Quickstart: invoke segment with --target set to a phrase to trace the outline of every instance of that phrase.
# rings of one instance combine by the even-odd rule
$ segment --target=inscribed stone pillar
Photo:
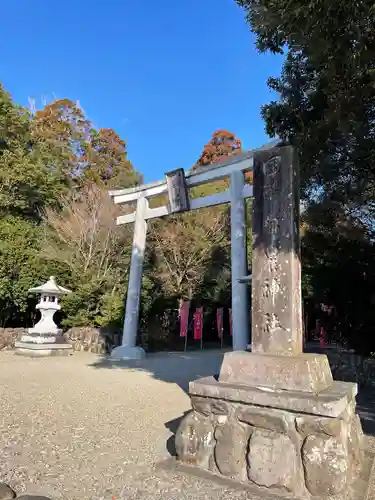
[[[252,356],[239,352],[228,353],[222,363],[219,380],[228,383],[247,384],[275,389],[291,390],[316,393],[330,387],[333,382],[327,356],[302,353],[303,338],[302,333],[300,244],[299,237],[299,188],[298,159],[290,145],[254,152],[254,176],[252,278]]]
[[[300,262],[299,219],[299,183],[297,155],[293,153],[293,149],[289,146],[255,153],[254,158],[253,252],[252,274],[252,352],[294,356],[302,352],[301,275]]]

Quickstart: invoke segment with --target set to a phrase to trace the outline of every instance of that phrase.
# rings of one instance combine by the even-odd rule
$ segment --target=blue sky
[[[268,141],[260,115],[260,106],[274,97],[266,86],[267,76],[279,76],[282,61],[280,57],[257,54],[253,37],[244,21],[243,11],[238,8],[234,0],[138,0],[108,0],[104,2],[83,0],[65,0],[61,2],[42,0],[5,0],[2,5],[0,78],[17,103],[27,104],[29,97],[34,97],[40,105],[43,96],[50,100],[55,97],[79,100],[88,117],[96,127],[112,127],[127,141],[130,161],[144,174],[146,181],[158,180],[168,170],[180,167],[189,169],[199,156],[202,148],[216,129],[227,129],[237,133],[246,148],[259,146]]]

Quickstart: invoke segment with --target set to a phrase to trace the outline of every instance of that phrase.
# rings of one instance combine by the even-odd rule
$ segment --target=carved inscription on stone
[[[264,170],[265,170],[264,175],[266,176],[265,185],[265,195],[269,197],[273,195],[275,191],[280,187],[280,179],[279,177],[281,164],[281,160],[280,156],[273,156],[265,163]]]
[[[265,320],[265,324],[264,328],[267,333],[271,333],[278,328],[282,328],[282,326],[277,315],[276,314],[272,312],[273,313],[266,313],[264,314]]]
[[[266,206],[268,209],[265,219],[266,241],[265,254],[267,258],[267,263],[266,263],[268,274],[261,286],[262,290],[262,298],[267,299],[268,305],[272,307],[272,312],[268,311],[264,311],[263,318],[263,333],[271,334],[278,329],[286,330],[275,310],[276,299],[281,290],[281,283],[279,275],[280,271],[280,223],[279,219],[280,215],[279,209],[279,205],[276,201],[277,197],[280,196],[280,169],[281,161],[280,157],[273,157],[266,163],[264,168],[265,178],[264,195],[266,199]]]
[[[298,165],[293,156],[291,147],[287,146],[260,152],[254,157],[254,189],[252,291],[252,352],[264,352],[291,355],[301,351],[300,310],[300,268],[296,250],[298,246],[298,228],[297,219],[299,202],[298,197],[298,179],[293,172],[298,170]]]
[[[265,165],[264,202],[265,218],[265,252],[268,259],[268,265],[271,274],[275,274],[280,271],[278,263],[280,248],[280,208],[277,200],[280,195],[281,188],[280,169],[281,160],[280,157],[272,157]]]
[[[267,298],[271,298],[273,304],[274,304],[276,295],[277,295],[280,290],[280,281],[277,277],[273,277],[270,279],[266,278],[265,281],[262,286],[262,293],[263,297]]]
[[[268,231],[269,235],[269,242],[266,248],[266,255],[270,258],[272,254],[277,257],[279,253],[280,247],[280,226],[279,222],[277,218],[273,216],[266,217],[265,225]]]
[[[269,273],[272,275],[276,275],[279,271],[280,267],[278,261],[278,256],[277,251],[266,251],[266,256],[267,254],[268,260],[267,265]]]
[[[277,197],[280,193],[281,189],[280,166],[280,157],[273,157],[265,163],[264,172],[265,177],[264,184],[264,195],[266,214],[265,218],[267,229],[271,237],[271,243],[275,245],[269,245],[270,248],[277,248],[279,243],[278,239],[280,226],[279,219],[279,204],[277,201]]]

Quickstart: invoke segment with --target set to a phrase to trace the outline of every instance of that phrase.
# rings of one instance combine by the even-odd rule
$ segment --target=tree
[[[150,241],[155,257],[154,277],[158,279],[165,293],[179,299],[187,299],[191,300],[200,289],[205,280],[210,267],[216,263],[211,261],[218,250],[225,251],[228,244],[226,227],[228,223],[225,212],[212,209],[206,209],[187,214],[172,217],[153,224],[150,235]],[[225,272],[225,268],[217,269],[215,281],[219,282],[220,275]]]
[[[363,354],[369,354],[375,351],[375,344],[372,333],[372,326],[375,320],[374,306],[375,302],[375,255],[373,242],[368,238],[368,229],[355,218],[348,216],[343,206],[326,199],[324,203],[313,203],[305,217],[307,223],[305,233],[302,239],[302,256],[305,299],[312,298],[315,303],[322,303],[334,305],[337,314],[336,321],[337,330],[349,341],[350,345]]]
[[[68,99],[61,99],[48,104],[41,110],[36,111],[33,123],[33,135],[53,156],[52,164],[54,168],[61,169],[66,176],[70,183],[74,183],[78,186],[85,186],[86,182],[100,183],[108,188],[128,187],[139,184],[141,177],[127,158],[127,149],[125,141],[111,128],[103,128],[96,130],[85,116],[80,106]]]
[[[124,188],[139,184],[141,180],[141,176],[133,167],[127,156],[127,149],[125,141],[112,129],[102,129],[98,131],[93,130],[90,138],[85,145],[85,158],[86,166],[84,170],[84,177],[93,180],[97,183],[102,183],[107,187],[112,189],[117,188]]]
[[[238,154],[242,149],[241,141],[231,132],[224,130],[218,130],[213,133],[211,140],[205,145],[201,155],[196,164],[194,165],[193,170],[218,162],[228,156]]]
[[[354,4],[348,1],[318,0],[307,3],[300,0],[290,2],[240,0],[236,2],[245,9],[249,23],[256,36],[258,49],[287,54],[281,77],[269,79],[269,86],[279,94],[280,99],[264,106],[262,112],[268,133],[272,136],[277,135],[297,146],[300,150],[301,166],[304,194],[310,198],[324,192],[337,200],[348,204],[350,209],[360,206],[362,212],[372,211],[375,175],[374,159],[375,143],[374,71],[375,67],[375,9],[373,2],[362,0]]]
[[[153,224],[150,244],[156,258],[153,274],[159,281],[164,292],[169,296],[173,296],[179,299],[193,299],[197,293],[202,298],[208,293],[214,301],[216,294],[228,284],[230,276],[228,256],[229,236],[229,215],[228,208],[221,206],[172,217]],[[229,156],[237,154],[241,151],[241,141],[232,133],[225,130],[219,130],[214,132],[211,139],[204,147],[198,162],[193,166],[192,171],[204,169],[209,165],[220,161]],[[190,193],[192,197],[201,197],[228,189],[228,180],[217,181],[194,188]]]
[[[193,303],[208,304],[220,303],[227,298],[230,278],[230,264],[228,260],[228,218],[226,210],[216,208],[205,209],[179,215],[171,216],[163,220],[153,221],[150,228],[142,289],[142,306],[141,325],[142,331],[146,331],[149,338],[149,347],[157,349],[174,346],[178,324],[177,311],[183,300],[189,300]]]
[[[61,168],[66,175],[72,178],[81,174],[84,167],[86,144],[90,136],[92,127],[80,107],[69,99],[60,99],[47,104],[43,109],[36,111],[33,123],[33,136],[48,150],[53,154],[53,163],[50,167]]]
[[[307,3],[299,0],[277,2],[273,0],[236,0],[244,9],[260,50],[286,54],[281,77],[269,79],[269,85],[279,96],[279,100],[263,106],[262,111],[268,133],[290,142],[299,149],[301,167],[302,191],[306,204],[302,260],[305,287],[318,301],[327,296],[340,312],[341,329],[356,348],[367,343],[367,352],[371,351],[371,336],[373,320],[371,315],[373,296],[371,291],[375,267],[372,256],[374,252],[375,144],[375,88],[374,84],[375,54],[375,7],[373,2],[363,0],[353,3],[348,1],[316,0]]]
[[[74,293],[65,299],[65,308],[69,318],[64,322],[68,325],[103,325],[120,320],[126,280],[126,271],[129,261],[131,237],[128,227],[116,227],[116,217],[119,211],[103,188],[91,182],[81,190],[62,197],[59,201],[59,210],[48,208],[45,213],[46,235],[41,255],[46,259],[66,267],[69,272]]]
[[[63,189],[64,181],[58,171],[49,168],[47,157],[40,144],[33,138],[32,129],[32,117],[26,110],[14,104],[9,95],[0,84],[0,214],[11,214],[37,218],[40,210],[46,203],[53,203],[56,195]]]
[[[14,103],[8,93],[0,85],[0,325],[30,326],[33,320],[35,303],[30,299],[27,290],[54,274],[74,293],[66,299],[66,325],[88,325],[109,326],[121,321],[123,310],[123,294],[126,287],[128,257],[132,238],[127,228],[116,228],[115,221],[118,212],[104,188],[133,185],[139,181],[139,175],[127,159],[125,142],[111,129],[95,130],[85,116],[80,106],[67,99],[57,100],[32,113]]]
[[[175,311],[182,300],[190,300],[196,303],[224,304],[230,301],[230,240],[229,211],[227,206],[219,206],[170,217],[152,223],[148,239],[148,257],[145,269],[145,277],[147,281],[147,297],[142,301],[143,309],[142,319],[149,331],[155,321],[159,325],[154,329],[161,330],[155,337],[170,337],[175,325]],[[209,166],[241,151],[241,142],[233,133],[223,130],[218,130],[213,135],[209,143],[205,145],[198,161],[193,167],[192,171],[203,170]],[[228,189],[229,184],[228,179],[224,179],[193,188],[190,192],[191,197],[203,197]],[[153,201],[159,205],[166,202],[161,198]]]
[[[15,216],[8,215],[0,218],[0,326],[32,326],[32,320],[35,315],[35,300],[29,297],[28,289],[41,283],[45,277],[54,274],[57,270],[61,276],[61,270],[53,263],[48,264],[41,259],[39,254],[41,242],[39,227],[34,223]]]

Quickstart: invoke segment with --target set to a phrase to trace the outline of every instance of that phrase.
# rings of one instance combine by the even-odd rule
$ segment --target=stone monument
[[[52,275],[46,283],[38,287],[30,288],[29,293],[40,294],[40,301],[35,308],[41,312],[41,317],[38,323],[33,327],[28,329],[28,333],[23,335],[20,340],[15,343],[16,354],[20,354],[34,356],[43,356],[67,354],[72,353],[72,346],[66,340],[62,333],[61,329],[58,328],[53,319],[55,313],[61,309],[59,301],[61,296],[67,294],[71,293],[71,291],[61,286],[56,284],[55,278]]]
[[[295,498],[360,498],[358,492],[354,494],[353,484],[364,463],[361,423],[355,411],[356,384],[334,381],[326,355],[303,353],[299,224],[299,191],[298,160],[291,146],[280,146],[270,150],[255,152],[254,159],[253,253],[252,270],[252,352],[238,351],[225,354],[219,375],[200,379],[190,383],[189,392],[193,410],[182,420],[175,438],[176,451],[179,461],[266,491]]]

